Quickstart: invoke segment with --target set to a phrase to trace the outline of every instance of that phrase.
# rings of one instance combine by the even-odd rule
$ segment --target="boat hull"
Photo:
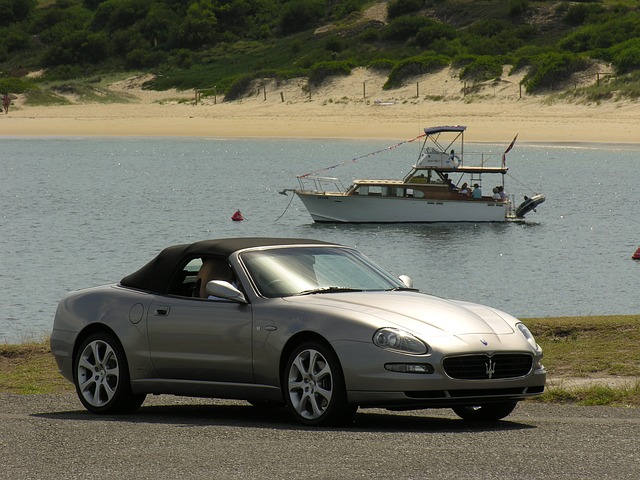
[[[504,202],[473,200],[439,200],[342,195],[317,194],[300,191],[295,191],[305,206],[314,221],[320,223],[422,223],[445,222],[501,222],[507,220],[508,208],[508,202]]]

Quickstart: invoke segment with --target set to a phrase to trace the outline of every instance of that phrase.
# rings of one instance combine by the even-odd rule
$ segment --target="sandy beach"
[[[590,104],[555,100],[549,95],[527,95],[519,85],[521,77],[504,75],[499,81],[488,83],[465,95],[465,86],[451,69],[418,78],[399,89],[383,90],[384,77],[359,67],[351,76],[334,80],[320,88],[308,92],[302,79],[279,84],[271,80],[256,83],[252,92],[240,101],[224,102],[222,97],[206,97],[196,104],[194,91],[151,91],[140,88],[147,76],[134,77],[109,85],[108,89],[127,96],[130,100],[119,103],[87,103],[69,96],[70,105],[39,107],[24,105],[24,98],[15,95],[9,113],[0,115],[0,136],[176,136],[306,138],[387,138],[391,140],[409,139],[421,134],[424,127],[457,124],[468,125],[466,141],[509,143],[517,133],[519,143],[596,143],[639,144],[640,138],[634,127],[640,123],[640,110],[636,102],[624,101]]]

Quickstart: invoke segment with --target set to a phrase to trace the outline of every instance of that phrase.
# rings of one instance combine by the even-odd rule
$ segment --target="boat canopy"
[[[456,125],[452,126],[442,126],[430,127],[424,128],[424,132],[428,135],[436,134],[440,133],[449,132],[464,132],[467,127],[460,125]]]

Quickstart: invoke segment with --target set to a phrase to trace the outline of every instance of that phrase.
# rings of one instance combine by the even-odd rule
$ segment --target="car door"
[[[147,328],[150,357],[159,378],[173,379],[224,382],[239,382],[250,383],[254,381],[252,365],[252,312],[251,305],[222,300],[164,296],[156,296],[148,313]]]

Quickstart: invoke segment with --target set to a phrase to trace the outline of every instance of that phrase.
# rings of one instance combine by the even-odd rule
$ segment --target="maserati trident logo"
[[[490,357],[488,363],[485,363],[485,370],[487,375],[489,379],[493,379],[492,378],[495,373],[496,365],[495,361],[494,363]]]

